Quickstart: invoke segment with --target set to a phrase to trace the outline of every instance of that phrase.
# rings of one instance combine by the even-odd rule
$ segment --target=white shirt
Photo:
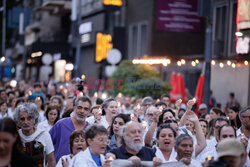
[[[53,152],[54,150],[54,148],[51,137],[49,133],[43,129],[36,129],[36,130],[32,135],[28,136],[27,136],[23,134],[21,129],[19,129],[18,132],[20,136],[23,143],[31,142],[32,141],[37,141],[43,144],[44,146],[44,155],[47,155]],[[46,161],[45,157],[47,156],[44,156],[44,167],[45,165],[45,161]]]
[[[101,116],[101,119],[100,124],[103,125],[107,130],[109,126],[109,125],[106,119],[106,116]],[[89,116],[91,117],[86,118],[86,121],[90,124],[94,124],[95,122],[94,116]]]
[[[248,145],[246,150],[247,152],[247,159],[244,167],[250,167],[250,159],[248,155],[248,154],[250,150],[250,137],[248,140]],[[241,128],[240,128],[236,131],[237,139],[239,142],[241,140],[241,136],[242,132],[241,133]]]
[[[45,113],[42,109],[39,113],[39,117],[38,122],[41,122],[46,120],[47,119],[44,114]]]
[[[177,155],[177,153],[174,149],[173,147],[168,161],[166,161],[162,152],[159,148],[160,147],[156,147],[156,154],[155,152],[156,157],[160,158],[163,162],[164,163],[171,161],[174,161],[176,159]]]
[[[65,155],[60,158],[56,165],[56,167],[63,167],[62,164],[62,159],[64,159],[64,161],[67,159],[70,165],[72,158],[73,158],[71,154],[67,154],[69,155]]]
[[[48,133],[49,131],[53,126],[51,126],[48,122],[48,120],[44,120],[46,121],[43,121],[39,123],[38,124],[37,128],[40,129],[45,129]]]
[[[2,119],[6,117],[9,117],[8,110],[3,116],[1,112],[0,113],[0,119]]]
[[[11,107],[9,107],[7,113],[8,111],[8,116],[13,119],[14,117],[14,113],[16,112],[12,111]]]
[[[97,167],[96,163],[95,162],[92,158],[89,148],[88,148],[84,151],[82,151],[76,154],[71,161],[69,165],[69,167]],[[104,154],[103,156],[101,153],[100,157],[102,166],[104,164],[105,160]]]
[[[45,149],[45,151],[46,155],[47,155],[53,152],[54,150],[54,148],[51,137],[49,133],[43,129],[36,129],[36,130],[32,135],[28,136],[27,136],[23,134],[21,129],[18,130],[20,136],[23,143],[30,142],[35,140],[42,143],[44,145]]]
[[[199,161],[192,159],[191,158],[191,162],[188,166],[187,164],[187,167],[202,167],[201,163]],[[172,162],[176,162],[177,160],[176,159]]]

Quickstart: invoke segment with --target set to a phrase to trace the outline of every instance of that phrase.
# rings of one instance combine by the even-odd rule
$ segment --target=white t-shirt
[[[65,155],[60,158],[56,165],[56,167],[63,167],[62,164],[62,159],[64,159],[64,162],[67,158],[70,165],[70,163],[73,157],[71,154],[67,154],[69,155]]]
[[[49,131],[53,126],[51,126],[48,122],[48,120],[47,120],[40,122],[37,127],[39,129],[45,129],[48,133]]]
[[[186,166],[189,167],[202,167],[201,162],[197,161],[198,160],[191,159],[191,163],[188,165]],[[176,162],[177,160],[176,159],[172,162]]]
[[[32,135],[28,136],[27,136],[23,134],[21,129],[18,130],[18,131],[22,141],[24,143],[30,142],[35,140],[43,144],[45,149],[45,151],[44,149],[46,155],[47,155],[53,152],[54,150],[54,148],[51,137],[49,133],[43,129],[36,129],[36,130]]]
[[[156,147],[156,154],[155,152],[156,157],[160,158],[163,162],[164,163],[168,162],[173,161],[176,159],[177,155],[176,151],[175,151],[173,147],[168,161],[166,161],[162,152],[159,148],[160,147]]]
[[[6,117],[9,117],[8,110],[3,116],[1,112],[0,113],[0,119],[2,119]]]
[[[14,117],[14,113],[16,112],[12,111],[11,107],[9,107],[7,113],[8,111],[8,116],[13,119]]]
[[[109,125],[106,119],[106,116],[101,116],[101,120],[100,124],[103,125],[107,130],[109,126]],[[95,122],[94,116],[91,116],[87,118],[86,117],[86,121],[90,124],[94,124]]]
[[[47,120],[46,116],[43,114],[45,113],[42,109],[39,113],[39,117],[38,122],[41,122]]]

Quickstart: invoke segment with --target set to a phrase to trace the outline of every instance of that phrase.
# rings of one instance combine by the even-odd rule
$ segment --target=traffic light
[[[109,34],[107,34],[97,33],[96,38],[96,56],[95,58],[96,62],[100,62],[105,59],[106,59],[107,55],[107,54],[113,47],[112,40],[112,36]]]
[[[122,0],[102,0],[104,5],[109,5],[118,6],[122,6],[123,3]]]

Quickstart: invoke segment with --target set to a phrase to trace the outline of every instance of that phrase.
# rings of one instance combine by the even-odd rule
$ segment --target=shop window
[[[141,57],[147,54],[148,35],[148,24],[147,22],[143,22],[141,23],[130,25],[129,30],[129,38],[128,42],[129,50],[129,59],[132,59],[136,57]]]

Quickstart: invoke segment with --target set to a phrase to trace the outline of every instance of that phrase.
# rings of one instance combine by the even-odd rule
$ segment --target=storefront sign
[[[238,30],[243,29],[245,29],[250,28],[250,1],[248,0],[238,0],[238,4],[237,17],[237,26]]]
[[[197,32],[201,31],[201,20],[198,16],[198,12],[197,8],[198,4],[197,0],[158,0],[157,3],[157,19],[156,24],[157,30],[169,31],[182,32]]]
[[[249,44],[250,38],[248,37],[241,38],[241,36],[237,41],[236,49],[236,53],[239,54],[245,54],[249,53],[249,46],[250,42]]]

